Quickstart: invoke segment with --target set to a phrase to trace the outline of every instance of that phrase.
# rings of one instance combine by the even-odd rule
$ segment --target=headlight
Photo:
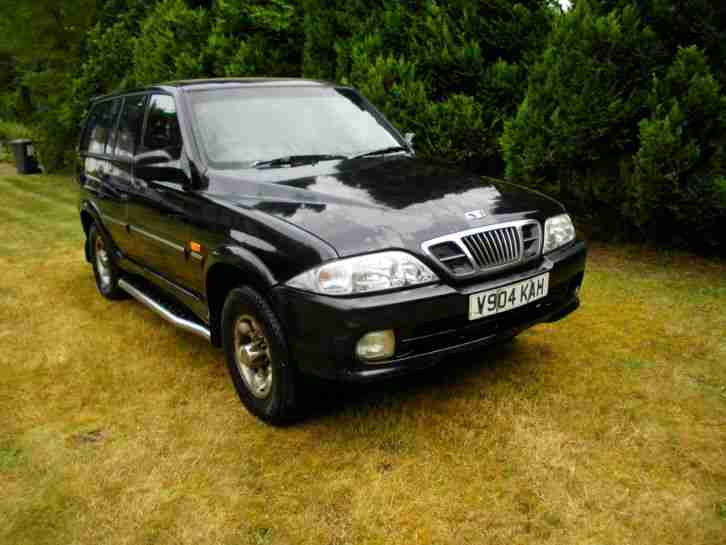
[[[325,295],[346,295],[366,293],[401,288],[433,282],[439,278],[429,268],[412,255],[401,251],[388,251],[356,257],[341,259],[307,271],[286,282],[288,286]]]
[[[561,214],[547,219],[545,223],[543,253],[547,253],[572,241],[575,237],[575,228],[568,214]]]

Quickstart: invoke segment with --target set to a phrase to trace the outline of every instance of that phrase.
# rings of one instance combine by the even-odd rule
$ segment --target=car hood
[[[450,166],[403,156],[394,156],[288,168],[211,172],[208,193],[229,206],[255,210],[278,217],[311,233],[330,244],[341,257],[384,249],[399,248],[419,253],[421,243],[446,234],[516,219],[534,218],[541,221],[564,210],[559,203],[539,193],[499,180],[467,173]],[[475,219],[468,219],[466,212],[477,211]]]

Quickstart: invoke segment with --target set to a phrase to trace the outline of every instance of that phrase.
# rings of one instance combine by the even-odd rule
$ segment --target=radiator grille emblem
[[[481,209],[477,209],[479,210],[474,210],[466,212],[465,213],[465,217],[469,220],[471,221],[484,218],[486,216],[486,212]]]

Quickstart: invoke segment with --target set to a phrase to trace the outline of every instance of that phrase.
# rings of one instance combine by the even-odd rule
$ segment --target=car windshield
[[[386,121],[355,92],[349,89],[329,87],[260,87],[196,90],[190,93],[192,110],[196,121],[197,132],[210,165],[214,168],[225,169],[243,168],[282,158],[313,156],[317,157],[354,156],[370,151],[401,146],[401,142]]]

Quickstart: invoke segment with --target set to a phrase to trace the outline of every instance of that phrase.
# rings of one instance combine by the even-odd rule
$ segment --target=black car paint
[[[580,240],[522,269],[459,281],[421,250],[421,243],[432,238],[480,226],[521,219],[544,220],[565,211],[561,205],[548,197],[503,181],[484,178],[404,153],[279,168],[251,168],[235,171],[209,169],[197,145],[185,93],[190,86],[207,89],[229,85],[330,85],[325,83],[294,80],[219,80],[202,82],[185,82],[153,87],[141,92],[169,94],[175,99],[183,143],[181,158],[170,161],[165,157],[123,160],[105,155],[80,153],[81,214],[85,227],[92,218],[115,244],[115,259],[124,272],[144,277],[180,301],[212,330],[212,342],[219,343],[218,309],[210,308],[210,280],[221,267],[237,271],[240,283],[247,283],[266,294],[283,323],[295,362],[306,372],[328,377],[367,380],[433,361],[467,343],[449,341],[449,346],[418,354],[409,351],[374,369],[354,360],[353,343],[368,330],[395,327],[402,346],[416,337],[416,327],[443,322],[442,331],[448,331],[447,320],[466,330],[466,303],[469,294],[550,270],[552,288],[567,284],[567,294],[546,310],[526,309],[516,327],[482,330],[479,345],[516,333],[517,328],[556,318],[578,305],[576,289],[582,281],[586,251]],[[415,254],[439,275],[440,283],[385,294],[337,298],[304,293],[284,286],[286,280],[319,264],[338,258],[389,249],[401,249]],[[473,222],[466,219],[465,211],[484,210],[483,218]],[[201,245],[201,251],[194,251],[191,242]],[[473,327],[499,321],[484,320]]]

